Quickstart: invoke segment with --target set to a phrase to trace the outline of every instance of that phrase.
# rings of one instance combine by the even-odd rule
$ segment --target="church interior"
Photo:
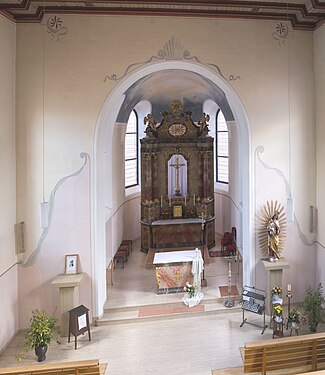
[[[1,116],[0,159],[0,283],[2,327],[0,331],[0,369],[39,364],[31,349],[21,361],[17,360],[34,309],[43,310],[56,317],[57,341],[53,339],[42,364],[98,359],[100,374],[152,374],[235,375],[249,372],[250,353],[259,345],[271,346],[274,339],[283,343],[313,336],[303,324],[298,328],[290,323],[289,312],[304,301],[307,289],[325,285],[325,200],[323,193],[325,185],[325,152],[322,142],[325,138],[325,2],[320,0],[266,1],[140,1],[117,1],[9,0],[0,4],[0,112]],[[291,374],[282,362],[275,374]],[[281,315],[278,323],[275,306],[280,306]],[[80,330],[71,325],[77,318]],[[322,323],[316,331],[325,331]]]

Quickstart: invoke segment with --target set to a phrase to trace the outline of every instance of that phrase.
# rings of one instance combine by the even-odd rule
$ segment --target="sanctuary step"
[[[109,308],[105,309],[103,316],[99,319],[95,321],[95,325],[98,326],[114,324],[129,323],[167,319],[173,319],[190,317],[194,315],[197,316],[208,314],[215,314],[239,312],[241,311],[241,306],[239,303],[239,299],[234,298],[235,302],[235,307],[231,308],[226,308],[224,305],[225,298],[221,298],[216,301],[206,301],[194,307],[190,308],[186,306],[182,302],[178,303],[172,303],[148,305],[113,308]]]

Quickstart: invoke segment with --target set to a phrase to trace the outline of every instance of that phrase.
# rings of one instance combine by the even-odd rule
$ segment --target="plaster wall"
[[[126,197],[123,228],[124,228],[123,239],[129,239],[134,240],[140,237],[141,233],[141,225],[140,227],[141,213],[140,205],[141,203],[141,192],[135,193]]]
[[[16,222],[16,178],[15,167],[16,163],[15,146],[15,66],[16,60],[15,56],[16,44],[16,28],[15,24],[0,16],[0,49],[1,53],[0,64],[0,174],[1,178],[0,191],[0,295],[8,297],[2,300],[1,308],[5,320],[0,331],[0,352],[4,346],[13,336],[16,332],[18,327],[17,290],[17,271],[15,249],[14,226]]]
[[[28,328],[31,311],[36,308],[42,308],[50,314],[55,314],[59,319],[60,309],[60,300],[59,289],[52,287],[51,283],[58,274],[65,274],[65,254],[78,254],[79,260],[78,272],[82,272],[86,274],[80,286],[80,303],[89,308],[92,304],[92,267],[90,233],[90,202],[89,179],[89,163],[78,175],[66,180],[56,192],[54,207],[47,236],[38,244],[40,252],[36,262],[32,265],[27,267],[20,265],[18,270],[19,290],[19,328]],[[90,309],[90,320],[92,320],[92,313]]]
[[[317,178],[316,182],[317,192],[317,202],[316,206],[318,211],[317,239],[318,243],[317,248],[317,282],[321,282],[325,286],[325,269],[320,266],[324,264],[325,256],[325,235],[324,231],[325,225],[325,198],[324,194],[325,184],[325,172],[324,168],[325,156],[324,144],[325,134],[325,110],[324,106],[325,88],[325,69],[324,65],[325,57],[325,25],[316,30],[314,37],[315,63],[316,112],[316,129],[317,139],[316,144]]]
[[[145,62],[159,51],[172,36],[176,37],[193,56],[197,56],[203,63],[217,64],[225,76],[232,75],[241,77],[229,82],[242,101],[250,122],[251,150],[249,157],[253,167],[254,151],[260,145],[264,146],[264,159],[268,164],[281,170],[291,184],[297,217],[304,232],[308,225],[308,210],[311,202],[315,202],[314,171],[315,157],[314,148],[313,40],[311,32],[291,31],[288,39],[281,43],[273,38],[276,23],[264,21],[223,20],[170,18],[71,16],[62,16],[63,25],[68,29],[68,33],[57,38],[44,31],[42,25],[28,24],[19,24],[17,42],[17,142],[18,220],[24,220],[28,225],[28,234],[26,238],[27,255],[34,249],[40,234],[38,219],[38,204],[42,197],[42,185],[45,184],[45,199],[60,177],[79,167],[81,150],[93,155],[92,145],[96,123],[105,99],[115,85],[114,81],[104,81],[105,76],[115,74],[121,76],[129,65],[136,62]],[[107,141],[106,159],[108,167],[107,190],[107,221],[113,214],[112,231],[112,247],[116,247],[123,235],[124,172],[123,124],[115,124],[107,130],[113,142]],[[286,194],[281,183],[276,184],[270,179],[266,189],[255,187],[255,172],[252,167],[252,186],[259,203],[255,205],[254,216],[261,204],[271,197],[285,202]],[[301,245],[293,231],[288,239],[288,253],[294,252]],[[44,129],[45,172],[42,176],[42,133]],[[61,197],[63,207],[70,200],[67,194]],[[48,245],[55,248],[58,239],[53,237]],[[77,219],[78,213],[76,207],[72,207],[71,215]],[[235,204],[240,207],[242,198],[238,193]],[[313,264],[308,264],[308,273],[314,273]],[[58,263],[52,274],[60,272]],[[292,285],[297,281],[298,275],[293,275]],[[42,282],[37,280],[34,287],[41,286]],[[301,170],[306,174],[306,178],[301,179]],[[29,291],[25,289],[25,299],[29,297]],[[39,299],[38,304],[42,306],[45,302]],[[44,63],[44,81],[41,77]],[[240,123],[236,122],[240,136]],[[43,96],[44,100],[44,124],[43,119]],[[250,171],[239,171],[242,175]]]

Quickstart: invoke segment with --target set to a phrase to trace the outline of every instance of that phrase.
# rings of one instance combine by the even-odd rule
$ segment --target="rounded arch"
[[[113,130],[121,107],[125,98],[125,93],[129,87],[148,74],[156,73],[166,70],[183,70],[196,73],[208,79],[222,90],[225,94],[233,114],[237,129],[238,143],[238,159],[239,189],[241,197],[243,241],[243,283],[250,285],[255,285],[254,275],[255,253],[251,221],[254,204],[251,186],[253,181],[251,161],[251,137],[248,117],[238,96],[230,84],[214,70],[205,65],[190,61],[175,60],[150,63],[130,73],[120,81],[116,85],[108,95],[101,109],[96,126],[93,146],[94,150],[92,185],[92,231],[93,265],[93,316],[102,316],[106,295],[105,269],[106,259],[105,236],[105,222],[112,212],[112,161],[105,162],[105,152],[112,149]],[[105,191],[105,186],[109,186]]]

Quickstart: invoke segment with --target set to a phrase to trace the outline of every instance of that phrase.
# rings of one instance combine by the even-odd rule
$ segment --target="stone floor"
[[[225,308],[220,299],[219,286],[228,284],[228,261],[221,258],[213,258],[205,263],[205,275],[208,285],[203,291],[205,296],[200,305],[211,306],[218,303],[219,309],[202,312],[198,315],[192,314],[170,314],[166,316],[158,313],[149,321],[143,320],[139,322],[131,319],[126,322],[96,326],[91,327],[92,340],[90,343],[86,334],[78,337],[78,349],[74,351],[74,342],[67,343],[67,339],[63,338],[60,345],[53,341],[47,353],[47,362],[68,361],[98,358],[101,363],[107,363],[106,374],[111,375],[168,375],[211,375],[211,370],[241,366],[242,362],[240,349],[246,342],[272,338],[272,332],[268,327],[262,336],[261,328],[246,323],[241,327],[242,313],[240,308]],[[154,268],[146,266],[146,255],[140,252],[138,242],[136,242],[132,253],[124,269],[118,267],[113,273],[113,285],[109,286],[105,314],[112,315],[114,308],[116,314],[127,314],[131,309],[150,308],[181,304],[182,293],[157,295]],[[24,339],[24,333],[20,332],[0,356],[0,367],[5,367],[36,363],[34,354],[31,350],[20,363],[15,358],[19,352]],[[232,283],[240,288],[242,284],[241,264],[233,263],[232,268]],[[262,325],[262,317],[249,312],[249,322]]]

